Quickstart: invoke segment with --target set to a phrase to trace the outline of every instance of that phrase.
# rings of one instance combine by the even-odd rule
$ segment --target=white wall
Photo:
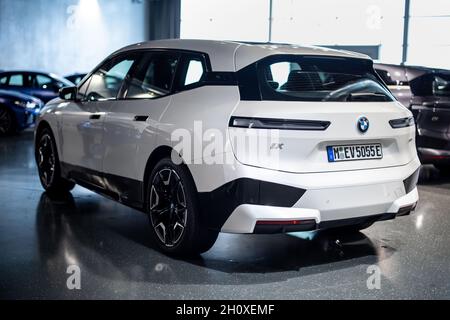
[[[39,70],[58,73],[64,75],[75,72],[84,72],[89,71],[109,54],[123,46],[144,40],[146,36],[146,30],[145,3],[135,2],[130,0],[0,0],[0,70],[24,69]]]
[[[380,61],[388,63],[401,63],[402,53],[405,0],[273,0],[272,41],[312,45],[380,46],[379,56]],[[181,13],[181,38],[190,38],[228,39],[254,41],[268,41],[269,9],[269,0],[182,0]],[[407,63],[435,67],[450,68],[450,0],[411,0],[408,55]]]

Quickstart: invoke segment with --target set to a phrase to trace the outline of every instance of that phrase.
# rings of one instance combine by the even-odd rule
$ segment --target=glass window
[[[343,101],[347,102],[358,101],[390,101],[394,100],[391,94],[379,81],[371,66],[371,61],[340,58],[320,57],[308,56],[310,57],[280,57],[263,62],[259,66],[258,74],[263,98],[269,100],[327,101]]]
[[[9,81],[9,85],[14,86],[24,86],[24,82],[23,75],[21,74],[13,74],[12,76],[11,74]]]
[[[127,89],[126,98],[137,99],[152,99],[164,96],[171,92],[173,78],[174,76],[179,58],[175,55],[169,54],[148,54],[142,61],[131,78]]]
[[[6,84],[8,77],[9,76],[2,76],[4,77],[0,77],[0,84]]]
[[[442,75],[437,75],[434,77],[433,86],[433,94],[437,96],[450,96],[450,74],[440,74]]]
[[[89,86],[84,95],[83,95],[81,87],[79,92],[79,96],[90,101],[99,101],[115,99],[125,78],[136,59],[134,55],[133,56],[117,58],[109,61],[93,74],[89,80],[84,83],[89,83]]]
[[[57,91],[64,86],[63,85],[63,84],[45,75],[44,75],[39,74],[33,77],[32,78],[32,87],[47,90],[52,90]]]
[[[200,81],[204,73],[203,63],[199,60],[189,60],[186,75],[184,82],[184,86],[185,86],[196,83]]]
[[[49,77],[44,75],[36,75],[35,82],[36,80],[36,85],[39,87],[47,88],[48,85],[52,83],[53,80]]]

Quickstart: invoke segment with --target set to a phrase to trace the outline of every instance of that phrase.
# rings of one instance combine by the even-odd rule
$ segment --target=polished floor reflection
[[[427,166],[422,169],[419,191],[421,199],[416,214],[376,224],[364,232],[352,235],[333,234],[328,232],[302,233],[287,235],[238,235],[222,234],[213,248],[199,258],[187,261],[170,258],[156,251],[149,239],[147,219],[143,214],[78,187],[66,199],[54,200],[43,193],[39,183],[33,158],[32,132],[25,132],[16,136],[0,138],[0,298],[128,298],[170,299],[187,298],[296,299],[339,298],[450,298],[450,177],[443,177],[432,167]],[[67,289],[67,266],[76,264],[81,269],[81,290]],[[369,273],[373,264],[381,271],[380,289],[368,289],[367,282],[375,284]]]

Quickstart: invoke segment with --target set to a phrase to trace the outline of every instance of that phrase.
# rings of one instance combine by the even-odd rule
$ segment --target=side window
[[[180,72],[180,77],[177,82],[178,82],[178,89],[181,90],[188,89],[192,86],[202,81],[206,75],[205,64],[202,56],[190,54],[184,58],[182,66]]]
[[[438,75],[434,77],[432,85],[433,94],[437,96],[450,96],[450,75]]]
[[[172,84],[179,58],[178,55],[161,53],[155,53],[145,56],[128,83],[128,88],[125,97],[131,99],[152,99],[161,97],[167,95],[171,92]]]
[[[9,81],[9,85],[12,86],[18,86],[23,87],[24,85],[24,79],[22,74],[12,74],[14,75],[10,75]]]
[[[0,77],[0,84],[3,85],[7,83],[8,76],[4,76]]]
[[[184,81],[184,86],[185,86],[199,82],[201,80],[204,73],[203,65],[201,61],[199,60],[189,60],[186,75]]]
[[[54,89],[52,88],[57,86],[56,81],[54,84],[53,81],[50,77],[43,75],[37,74],[33,82],[33,87],[43,89]]]
[[[82,87],[80,87],[80,93],[81,97],[90,101],[99,101],[115,99],[126,76],[136,60],[135,54],[124,57],[116,58],[109,61],[95,72],[85,83],[90,83],[84,95],[82,95]]]

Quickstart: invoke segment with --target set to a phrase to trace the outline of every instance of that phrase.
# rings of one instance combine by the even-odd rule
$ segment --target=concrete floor
[[[325,233],[298,233],[294,235],[237,235],[221,234],[215,246],[200,258],[190,261],[175,260],[155,251],[149,239],[147,220],[145,215],[78,187],[72,193],[74,197],[63,201],[50,200],[43,192],[38,180],[33,155],[31,131],[0,139],[0,298],[126,298],[173,299],[186,298],[263,299],[370,298],[415,298],[419,299],[450,298],[450,178],[440,177],[438,172],[427,166],[422,171],[419,190],[421,199],[417,211],[413,215],[379,223],[359,234],[342,236]],[[66,288],[67,267],[73,264],[79,265],[81,270],[81,290],[70,290]],[[367,285],[367,268],[373,264],[381,269],[380,289],[368,290]]]

